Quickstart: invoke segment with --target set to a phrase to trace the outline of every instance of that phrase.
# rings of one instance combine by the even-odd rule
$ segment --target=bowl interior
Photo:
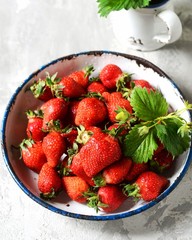
[[[45,202],[39,198],[39,191],[37,187],[37,174],[27,169],[19,158],[20,154],[18,147],[22,140],[26,135],[25,131],[27,122],[25,111],[29,109],[36,109],[41,103],[40,101],[34,98],[29,88],[34,81],[40,78],[44,78],[46,72],[53,74],[57,71],[59,78],[76,70],[80,70],[87,65],[93,64],[95,68],[93,76],[97,76],[99,72],[106,64],[111,63],[117,64],[122,70],[133,74],[132,79],[145,79],[153,86],[161,91],[173,110],[176,110],[184,107],[184,99],[176,85],[171,81],[167,75],[158,68],[146,60],[133,56],[118,53],[94,51],[96,52],[82,53],[61,58],[46,65],[31,75],[16,91],[10,101],[5,114],[3,124],[3,152],[6,164],[13,178],[25,193],[29,195],[32,199],[51,210],[68,216],[87,219],[98,220],[115,219],[130,216],[140,212],[152,206],[164,198],[172,191],[182,178],[186,171],[190,163],[191,153],[190,149],[177,158],[173,167],[167,175],[170,180],[170,187],[155,200],[149,203],[142,201],[140,201],[136,204],[129,200],[125,201],[123,205],[114,213],[108,214],[100,212],[97,214],[94,209],[89,208],[85,205],[71,201],[63,192],[55,201]],[[182,117],[186,119],[186,121],[191,121],[190,113],[187,110]]]

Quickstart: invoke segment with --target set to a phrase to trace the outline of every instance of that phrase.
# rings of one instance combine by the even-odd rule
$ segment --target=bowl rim
[[[11,97],[5,110],[2,122],[1,137],[1,148],[5,164],[12,177],[17,184],[26,195],[27,195],[33,200],[42,206],[56,213],[66,216],[79,219],[88,220],[104,221],[109,220],[115,220],[129,217],[140,213],[150,208],[155,205],[169,195],[175,188],[180,182],[186,173],[189,167],[192,160],[192,147],[191,149],[192,141],[192,136],[191,138],[190,147],[188,155],[184,166],[182,170],[177,178],[172,185],[168,187],[165,191],[154,200],[145,204],[145,205],[133,210],[126,212],[118,213],[114,213],[107,215],[90,215],[74,213],[63,210],[56,207],[36,196],[29,190],[27,188],[20,180],[17,176],[10,162],[8,157],[8,153],[6,145],[6,138],[5,134],[8,116],[9,112],[17,97],[21,89],[35,76],[40,72],[49,66],[55,64],[60,61],[67,60],[83,55],[90,55],[99,56],[105,54],[109,54],[123,57],[131,60],[135,60],[139,64],[143,65],[144,67],[151,68],[161,76],[166,78],[170,81],[174,88],[176,88],[182,97],[184,96],[181,91],[172,79],[158,67],[149,61],[143,58],[125,53],[115,52],[116,51],[97,50],[92,51],[86,51],[65,56],[53,60],[46,64],[41,66],[40,68],[28,76],[28,78],[24,80],[22,84],[16,89],[14,93]],[[188,110],[190,118],[192,120],[192,115]]]

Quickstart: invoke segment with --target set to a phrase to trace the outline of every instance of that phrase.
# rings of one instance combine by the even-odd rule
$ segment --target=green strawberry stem
[[[86,98],[90,97],[91,98],[96,98],[102,101],[104,101],[104,97],[102,96],[103,95],[98,92],[89,92],[83,95],[83,96],[79,98],[80,100]]]
[[[50,200],[54,198],[58,195],[59,192],[55,192],[54,188],[53,187],[49,193],[40,193],[40,198],[42,198],[44,200]]]
[[[132,126],[130,125],[134,123],[138,120],[137,119],[134,115],[135,114],[130,114],[125,108],[117,107],[119,108],[115,111],[117,114],[115,118],[119,125],[122,125],[126,124],[126,126],[128,129]]]
[[[101,187],[106,185],[106,182],[102,175],[103,174],[99,174],[94,177],[93,178],[94,184],[95,182],[95,187]]]
[[[128,197],[133,197],[137,199],[139,199],[141,197],[140,192],[139,194],[140,189],[136,183],[132,184],[128,184],[124,185],[122,190],[124,194]]]
[[[116,83],[116,87],[118,92],[122,92],[123,93],[126,88],[127,90],[126,85],[131,79],[132,74],[124,73],[123,73]]]
[[[36,111],[31,110],[27,110],[26,113],[28,119],[31,118],[36,117],[43,118],[43,111],[39,109],[40,110],[34,110]]]
[[[128,129],[126,125],[122,125],[118,123],[118,126],[115,128],[110,129],[112,130],[106,129],[104,129],[103,132],[108,134],[112,136],[112,137],[119,138],[119,141],[121,139],[121,135],[122,131],[125,131],[123,130]]]
[[[97,193],[89,191],[82,194],[84,195],[82,196],[86,197],[87,201],[87,206],[91,208],[94,208],[96,212],[97,214],[98,212],[100,207],[104,208],[109,206],[107,205],[109,204],[105,204],[101,202],[98,195],[97,194]]]
[[[94,71],[95,70],[93,65],[89,65],[84,68],[83,69],[83,70],[85,73],[84,77],[89,77]]]
[[[77,130],[78,134],[76,140],[77,143],[82,144],[83,144],[83,145],[87,143],[89,139],[93,134],[93,132],[91,131],[86,130],[84,126],[80,125],[81,126],[77,127]]]
[[[75,142],[74,141],[72,148],[68,148],[67,150],[68,158],[68,166],[70,166],[72,162],[74,156],[78,153],[79,149],[78,144]]]
[[[51,76],[47,71],[46,73],[46,77],[45,82],[46,80],[46,85],[50,87],[50,88],[55,84],[59,83],[61,79],[59,78],[57,78],[57,74],[59,74],[57,72]]]
[[[41,96],[45,90],[46,84],[45,80],[43,80],[39,79],[38,81],[33,84],[30,88],[30,89],[32,92],[35,98],[39,98],[39,96]]]
[[[140,134],[147,134],[151,128],[153,128],[157,125],[162,124],[166,125],[166,124],[165,120],[169,119],[174,120],[174,119],[179,121],[182,125],[182,126],[184,125],[190,130],[192,130],[192,122],[187,123],[183,118],[178,115],[180,115],[187,110],[192,110],[191,106],[189,104],[187,108],[187,106],[184,108],[180,110],[178,110],[174,112],[169,113],[168,115],[159,117],[154,120],[150,121],[142,122],[142,126],[143,124],[144,126],[139,128]],[[150,126],[145,126],[148,125]]]
[[[28,147],[32,147],[34,143],[35,142],[31,139],[23,139],[23,141],[19,144],[21,145],[19,145],[22,150],[26,150]]]

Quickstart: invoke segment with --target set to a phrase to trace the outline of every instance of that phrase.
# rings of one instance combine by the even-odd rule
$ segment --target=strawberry
[[[130,84],[134,83],[133,84],[135,88],[135,86],[144,88],[144,87],[148,89],[148,91],[153,90],[155,89],[150,85],[150,83],[145,80],[139,79],[141,80],[132,80]]]
[[[70,101],[69,106],[68,112],[69,118],[69,120],[70,124],[75,125],[75,119],[77,111],[78,106],[80,101]]]
[[[120,187],[116,185],[109,185],[101,187],[100,187],[97,193],[88,192],[84,194],[88,197],[87,198],[88,206],[93,208],[97,211],[96,212],[101,209],[107,213],[113,212],[114,211],[120,207],[127,198],[123,193]]]
[[[126,125],[124,124],[120,125],[117,123],[113,123],[112,125],[108,127],[109,133],[115,136],[122,136],[128,133],[128,129],[126,129]]]
[[[106,183],[111,184],[117,184],[123,181],[127,175],[130,169],[132,164],[132,160],[124,157],[119,161],[116,162],[112,164],[106,168],[104,170],[102,174],[103,178],[104,178]]]
[[[83,161],[82,164],[85,172],[89,177],[93,177],[106,167],[113,163],[114,162],[120,160],[121,156],[121,150],[118,140],[107,134],[101,133],[102,134],[97,133],[95,138],[95,136],[94,135],[90,137],[87,143],[80,149],[79,154],[80,152],[80,157]]]
[[[96,138],[100,139],[102,135],[105,136],[104,134],[105,134],[102,130],[101,128],[94,126],[89,127],[85,129],[85,127],[81,125],[80,125],[78,129],[77,127],[78,135],[76,139],[76,142],[82,145],[79,146],[85,145],[87,143],[90,138],[90,137],[94,135],[94,138]]]
[[[57,78],[57,73],[53,74],[55,75],[50,76],[49,73],[46,73],[46,75],[45,79],[40,79],[33,84],[30,88],[35,98],[36,98],[45,102],[46,101],[47,101],[54,97],[54,92],[52,88],[54,85],[55,84],[59,82],[60,80],[61,79]]]
[[[76,140],[78,133],[76,129],[70,128],[72,129],[67,130],[66,132],[62,132],[61,135],[65,140],[66,138],[66,140],[69,145],[70,146],[74,145],[73,144]]]
[[[58,164],[61,158],[61,157],[66,150],[66,145],[65,141],[60,134],[60,133],[53,131],[54,132],[49,132],[46,137],[45,136],[42,143],[42,147],[47,159],[48,164],[52,167],[56,167]]]
[[[109,64],[107,65],[103,68],[102,69],[100,72],[99,77],[104,86],[109,89],[114,89],[116,88],[116,84],[118,80],[119,80],[123,73],[121,69],[117,65],[113,64]]]
[[[151,168],[160,172],[164,171],[165,169],[169,169],[172,165],[174,158],[166,149],[162,149],[161,151],[156,151],[152,159],[151,161],[150,159],[150,166],[153,167]]]
[[[68,76],[70,77],[76,82],[82,86],[83,88],[87,88],[89,80],[89,76],[91,75],[94,70],[94,69],[93,65],[88,65],[90,66],[87,66],[81,70],[73,72]]]
[[[119,92],[114,92],[110,94],[111,93],[105,92],[101,95],[104,97],[107,107],[109,117],[110,121],[114,123],[118,121],[117,120],[116,118],[118,109],[121,108],[126,110],[130,113],[132,113],[132,108],[129,101],[127,99],[123,98],[122,94]]]
[[[42,143],[40,142],[35,143],[33,140],[29,139],[24,139],[20,145],[21,150],[21,154],[24,164],[30,169],[37,173],[39,173],[43,165],[47,162],[46,157],[43,151],[42,147]]]
[[[102,94],[102,93],[107,91],[106,87],[100,82],[93,82],[88,86],[87,91],[89,92],[93,92]]]
[[[96,98],[92,97],[88,98],[85,98],[81,100],[78,106],[75,119],[75,123],[77,126],[82,125],[86,128],[90,126],[93,126],[98,124],[105,120],[107,116],[107,110],[105,104],[100,100]]]
[[[86,130],[91,132],[94,136],[94,138],[97,138],[97,136],[99,140],[101,137],[101,135],[106,136],[103,134],[105,134],[102,130],[101,128],[95,126],[91,126],[86,129]]]
[[[35,98],[39,99],[40,100],[45,102],[51,99],[52,97],[53,99],[53,95],[50,87],[46,85],[46,80],[41,80],[41,79],[37,81],[30,87],[30,89],[32,92]]]
[[[72,78],[68,76],[66,76],[62,78],[59,84],[59,92],[60,92],[62,88],[63,96],[66,97],[73,98],[82,96],[82,95],[86,93],[84,87],[83,89],[82,85],[77,82]]]
[[[64,188],[69,197],[73,200],[81,203],[86,202],[86,198],[83,196],[84,192],[87,192],[89,188],[89,186],[86,182],[86,181],[81,178],[77,176],[64,176],[62,179],[63,188]]]
[[[132,165],[131,169],[130,170],[125,178],[126,180],[130,182],[133,181],[142,173],[149,170],[149,167],[147,163],[137,163],[133,162]]]
[[[46,163],[43,165],[38,177],[38,187],[41,193],[40,196],[41,197],[44,199],[51,199],[55,197],[61,191],[62,187],[62,183],[61,179],[58,174],[56,170],[53,168],[47,163]]]
[[[27,115],[28,121],[26,131],[28,137],[32,139],[36,142],[38,141],[42,141],[43,139],[46,135],[46,133],[42,131],[43,121],[42,117],[34,111],[29,110],[27,111]]]
[[[149,171],[142,173],[133,184],[129,184],[125,185],[123,189],[125,194],[127,194],[127,196],[131,196],[137,198],[141,198],[145,201],[151,201],[155,199],[167,188],[169,184],[169,180],[163,176],[159,175],[154,172],[150,171]]]
[[[98,193],[99,198],[101,202],[109,206],[105,207],[103,207],[103,210],[106,212],[112,212],[119,208],[122,203],[127,199],[125,195],[122,192],[121,188],[117,187],[119,186],[112,185],[108,185],[110,186],[106,186],[99,188]]]
[[[95,185],[93,180],[91,179],[93,178],[88,177],[85,172],[82,165],[82,159],[80,158],[80,154],[78,153],[73,157],[72,162],[70,166],[70,168],[72,171],[72,173],[79,177],[80,177],[86,181],[89,185],[93,186]]]
[[[49,126],[48,126],[51,121],[55,121],[58,120],[62,121],[65,117],[67,113],[68,108],[68,104],[64,99],[60,98],[53,98],[46,102],[41,106],[41,110],[42,110],[44,114],[43,121],[43,128],[44,130],[48,130],[49,128]]]
[[[159,141],[158,142],[158,146],[156,150],[154,151],[154,155],[158,154],[159,153],[164,149],[164,145]]]

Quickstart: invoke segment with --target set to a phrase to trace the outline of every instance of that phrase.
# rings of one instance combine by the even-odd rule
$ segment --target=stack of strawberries
[[[61,191],[65,191],[72,200],[82,203],[86,203],[90,207],[107,212],[115,211],[128,197],[141,198],[146,201],[154,200],[169,184],[169,180],[154,170],[154,164],[159,170],[169,168],[174,158],[167,152],[161,143],[153,155],[153,166],[148,163],[139,163],[135,162],[129,157],[123,155],[122,142],[131,127],[131,122],[134,118],[129,117],[129,121],[122,121],[122,117],[126,113],[133,117],[133,110],[129,100],[131,94],[132,88],[137,87],[147,88],[150,91],[156,91],[146,80],[132,80],[130,75],[122,71],[120,67],[114,64],[107,64],[100,72],[98,77],[95,78],[91,77],[94,70],[92,65],[80,70],[58,79],[57,74],[51,76],[47,72],[44,79],[39,79],[32,84],[31,90],[35,98],[42,100],[42,105],[37,109],[31,109],[27,112],[28,122],[26,131],[27,139],[24,139],[20,145],[23,162],[30,169],[38,173],[38,187],[40,192],[40,196],[44,199],[50,199],[56,197]]]

